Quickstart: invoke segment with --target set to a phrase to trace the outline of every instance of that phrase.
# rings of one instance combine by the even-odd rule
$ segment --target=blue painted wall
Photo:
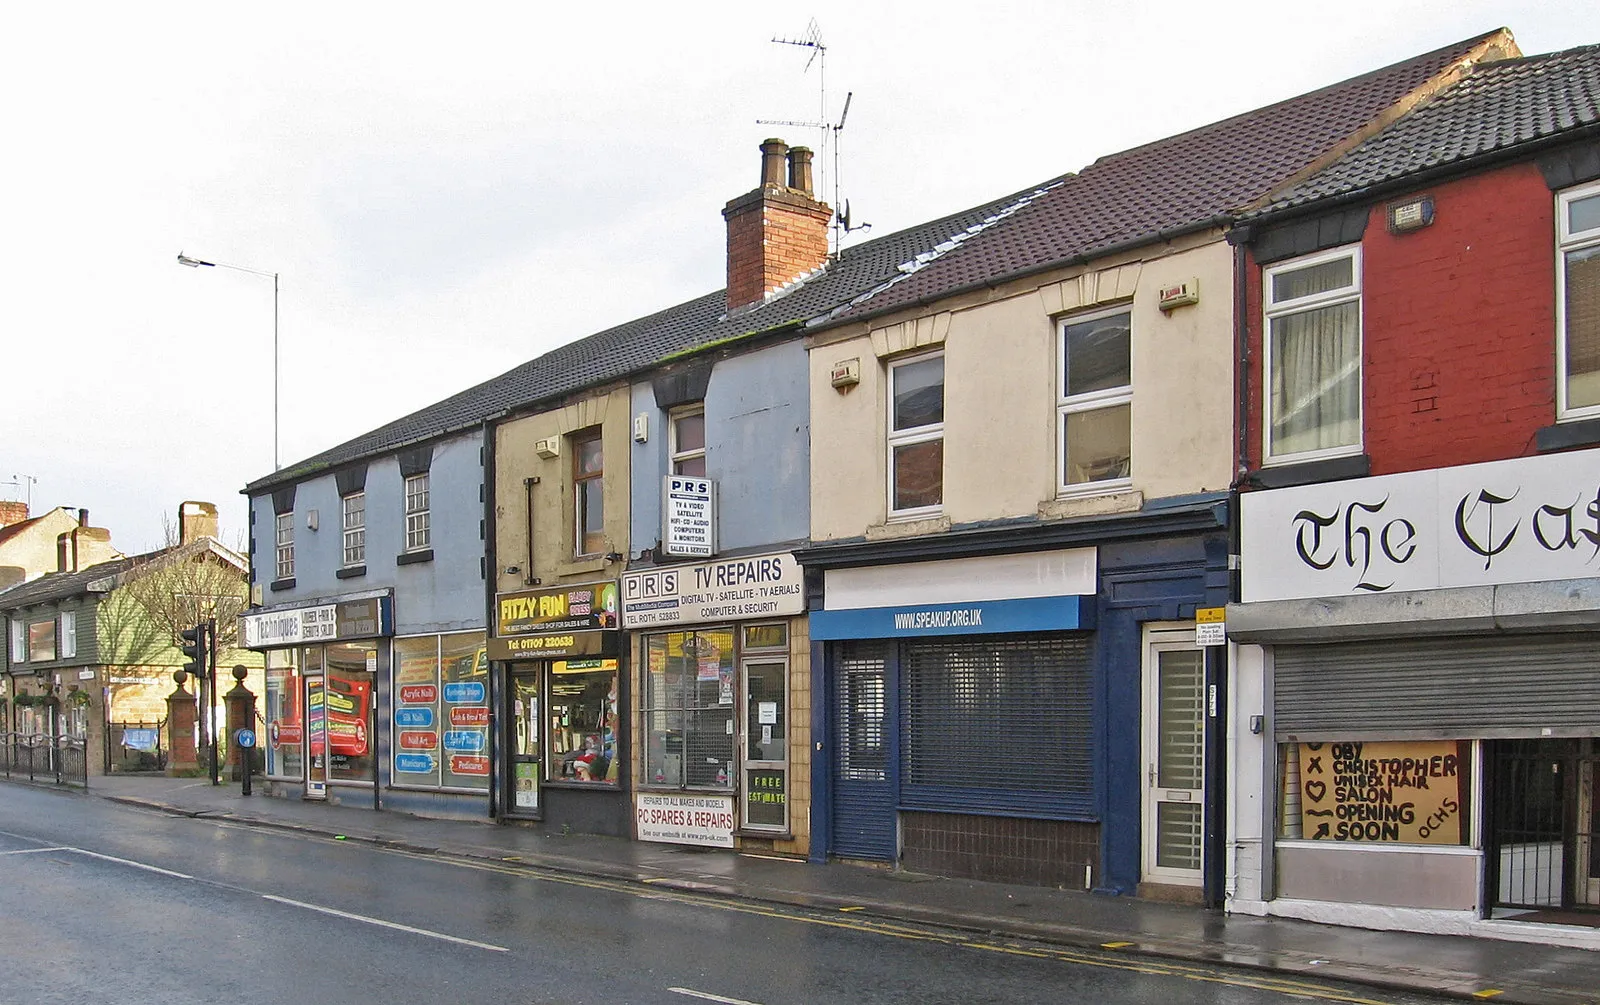
[[[1099,547],[1099,625],[1095,645],[1099,692],[1096,739],[1102,835],[1102,877],[1095,886],[1103,891],[1136,894],[1141,870],[1143,756],[1142,747],[1142,692],[1143,624],[1147,622],[1190,620],[1198,606],[1223,606],[1227,600],[1227,539],[1224,534],[1135,541]]]
[[[341,503],[333,471],[298,483],[295,498],[295,587],[275,592],[269,588],[275,573],[275,525],[271,493],[251,497],[251,556],[254,581],[263,587],[262,603],[268,607],[390,587],[395,589],[395,626],[397,635],[463,630],[484,627],[483,528],[481,432],[435,442],[430,470],[430,500],[433,561],[401,566],[395,560],[404,550],[404,482],[394,455],[369,461],[366,482],[366,575],[342,580],[334,575],[342,565]],[[307,528],[307,513],[318,511],[318,530]]]
[[[797,340],[716,361],[705,396],[708,477],[718,481],[720,514],[719,552],[738,552],[805,540],[809,533],[809,389],[806,351]],[[658,407],[651,384],[645,380],[632,387],[632,413],[649,415],[649,437],[646,443],[633,442],[631,454],[632,518],[632,554],[655,545],[660,537],[661,480],[668,470],[668,435],[665,411]]]

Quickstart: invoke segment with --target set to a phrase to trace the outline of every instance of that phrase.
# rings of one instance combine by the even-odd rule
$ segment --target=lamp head
[[[181,252],[177,256],[178,263],[185,266],[197,268],[201,266],[214,266],[214,263],[190,257]]]

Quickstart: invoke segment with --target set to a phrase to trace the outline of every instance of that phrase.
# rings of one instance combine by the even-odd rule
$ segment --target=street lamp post
[[[193,268],[203,267],[219,267],[272,279],[274,308],[273,323],[273,457],[274,471],[280,470],[279,455],[279,275],[275,272],[268,272],[235,265],[204,260],[188,256],[180,251],[177,257],[179,264]]]

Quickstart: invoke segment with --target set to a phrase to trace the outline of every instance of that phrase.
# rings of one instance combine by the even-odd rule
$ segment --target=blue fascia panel
[[[1010,633],[1075,630],[1092,627],[1092,618],[1085,618],[1085,598],[1077,596],[1050,597],[973,601],[950,604],[813,611],[810,616],[810,632],[813,640],[829,640]]]

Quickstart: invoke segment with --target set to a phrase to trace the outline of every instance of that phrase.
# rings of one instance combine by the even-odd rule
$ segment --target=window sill
[[[594,781],[586,782],[569,779],[552,779],[541,781],[541,785],[548,788],[613,792],[620,792],[620,782],[614,781]]]
[[[1142,491],[1133,490],[1124,485],[1097,493],[1075,491],[1041,503],[1038,508],[1038,517],[1042,520],[1089,516],[1097,516],[1138,511],[1143,508],[1144,499]]]
[[[342,580],[360,577],[365,575],[367,571],[365,564],[340,568],[335,573],[336,578]]]
[[[1537,430],[1535,437],[1536,449],[1540,452],[1555,452],[1573,448],[1600,445],[1600,418],[1590,418],[1579,420],[1561,422]]]
[[[1370,475],[1371,468],[1370,457],[1364,454],[1348,456],[1261,468],[1251,474],[1248,479],[1250,486],[1261,489],[1273,489],[1366,477]]]
[[[402,553],[396,557],[396,564],[400,566],[432,562],[434,558],[434,551],[430,548],[422,550]]]
[[[559,565],[557,569],[557,576],[566,576],[579,575],[604,571],[608,564],[603,555],[591,558],[581,558]]]
[[[269,590],[276,592],[292,589],[296,586],[296,578],[290,577],[272,581],[269,585]]]
[[[946,532],[951,529],[952,523],[948,516],[933,516],[920,518],[891,518],[884,523],[866,527],[865,536],[867,540],[884,540]]]

